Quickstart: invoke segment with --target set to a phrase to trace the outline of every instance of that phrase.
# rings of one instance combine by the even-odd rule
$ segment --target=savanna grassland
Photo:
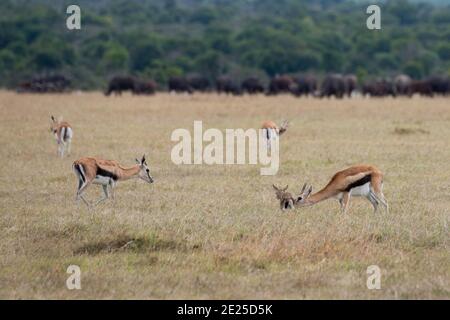
[[[450,215],[450,100],[443,98],[322,100],[284,96],[228,97],[202,94],[173,96],[161,93],[153,97],[122,96],[106,98],[100,93],[52,95],[20,95],[10,92],[0,92],[0,298],[17,298],[141,298],[145,299],[186,298],[262,299],[345,298],[377,299],[450,298],[450,262],[448,226]],[[204,128],[257,128],[266,118],[278,121],[285,118],[291,121],[290,129],[281,139],[281,166],[277,176],[259,176],[260,166],[175,166],[170,159],[172,131],[177,128],[193,129],[193,120],[203,120]],[[357,163],[375,164],[385,172],[384,192],[390,203],[390,213],[373,213],[369,201],[353,199],[348,215],[340,215],[338,202],[332,200],[286,213],[280,212],[271,184],[289,185],[291,191],[299,190],[304,182],[310,182],[317,191],[338,170]],[[119,183],[113,200],[102,203],[91,211],[74,201],[77,182],[71,166],[76,157],[97,156],[117,160],[126,166],[146,153],[155,182],[152,186],[136,180]],[[49,131],[51,114],[64,117],[74,128],[72,154],[64,159],[57,158],[55,142]],[[81,290],[66,289],[67,267],[72,264],[79,265],[82,273]],[[382,268],[381,290],[368,290],[366,268],[374,264]],[[100,196],[102,188],[94,186],[86,193],[90,200]]]

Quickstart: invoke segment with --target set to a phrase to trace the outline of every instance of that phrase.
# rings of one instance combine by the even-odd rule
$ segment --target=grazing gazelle
[[[382,192],[383,184],[383,173],[375,167],[370,165],[356,165],[336,173],[325,187],[312,195],[312,186],[304,185],[298,197],[294,197],[288,192],[286,192],[287,188],[281,189],[273,185],[282,210],[291,209],[298,207],[310,206],[327,199],[332,198],[338,199],[340,203],[342,212],[346,213],[349,206],[351,196],[361,196],[367,198],[372,204],[374,208],[374,212],[376,212],[380,203],[388,213],[388,203]]]
[[[272,139],[276,139],[280,136],[285,132],[287,131],[288,125],[289,124],[287,120],[283,120],[280,127],[277,126],[275,122],[271,121],[267,121],[263,122],[261,129],[263,129],[264,136],[267,140],[267,145],[268,149],[270,149],[271,143],[270,143]]]
[[[90,184],[100,184],[103,188],[104,196],[99,199],[94,205],[94,206],[109,198],[110,194],[112,198],[114,198],[113,189],[115,186],[116,182],[133,178],[139,178],[151,184],[154,181],[151,175],[144,155],[141,160],[136,159],[136,165],[126,168],[122,167],[118,162],[110,160],[106,160],[90,157],[80,158],[73,163],[73,168],[79,182],[76,197],[76,201],[82,199],[87,206],[91,206],[88,201],[84,198],[82,194]],[[108,190],[109,186],[110,193]]]
[[[73,130],[68,122],[62,121],[62,118],[56,120],[52,114],[51,118],[51,122],[52,120],[50,131],[54,134],[57,144],[57,154],[62,158],[66,149],[68,154],[70,154],[71,141],[73,136]]]

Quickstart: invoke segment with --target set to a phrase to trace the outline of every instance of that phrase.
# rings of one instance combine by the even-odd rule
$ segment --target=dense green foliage
[[[153,78],[162,84],[172,75],[199,73],[212,78],[222,74],[228,74],[239,79],[249,75],[268,77],[277,74],[311,72],[354,72],[362,78],[405,72],[417,79],[432,73],[450,74],[450,6],[446,0],[436,5],[411,2],[404,0],[381,2],[382,18],[382,30],[372,31],[366,28],[366,4],[362,1],[324,0],[317,1],[295,0],[117,0],[77,0],[82,10],[82,30],[70,31],[66,28],[66,8],[72,1],[37,0],[31,1],[1,0],[0,5],[0,85],[11,86],[33,74],[45,72],[61,72],[73,78],[75,86],[82,88],[100,88],[112,74],[131,74]]]

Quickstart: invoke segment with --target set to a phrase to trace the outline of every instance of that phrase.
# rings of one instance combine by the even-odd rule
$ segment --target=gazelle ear
[[[144,154],[141,161],[142,164],[145,163],[146,159],[145,158],[145,154]]]
[[[51,115],[51,119],[53,122],[57,122],[56,121],[53,115]]]
[[[282,191],[286,191],[288,189],[288,185],[285,185],[287,186],[283,189],[282,190]]]
[[[140,164],[140,162],[136,157],[135,159],[136,163],[139,164]]]
[[[273,186],[272,184],[273,188],[277,191],[280,191],[280,189],[273,184]]]

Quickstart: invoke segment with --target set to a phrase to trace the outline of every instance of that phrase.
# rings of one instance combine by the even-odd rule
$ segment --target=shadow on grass
[[[132,237],[128,235],[120,235],[114,239],[94,242],[90,242],[74,250],[74,255],[79,255],[83,254],[94,255],[103,253],[122,252],[145,253],[159,251],[170,251],[174,250],[185,251],[189,249],[188,245],[172,240],[162,239],[157,236],[153,235],[136,237]],[[198,248],[198,245],[191,248],[194,249]]]
[[[430,132],[426,130],[420,128],[414,129],[416,128],[401,128],[397,127],[393,132],[394,134],[398,135],[402,135],[421,134],[430,134]]]

